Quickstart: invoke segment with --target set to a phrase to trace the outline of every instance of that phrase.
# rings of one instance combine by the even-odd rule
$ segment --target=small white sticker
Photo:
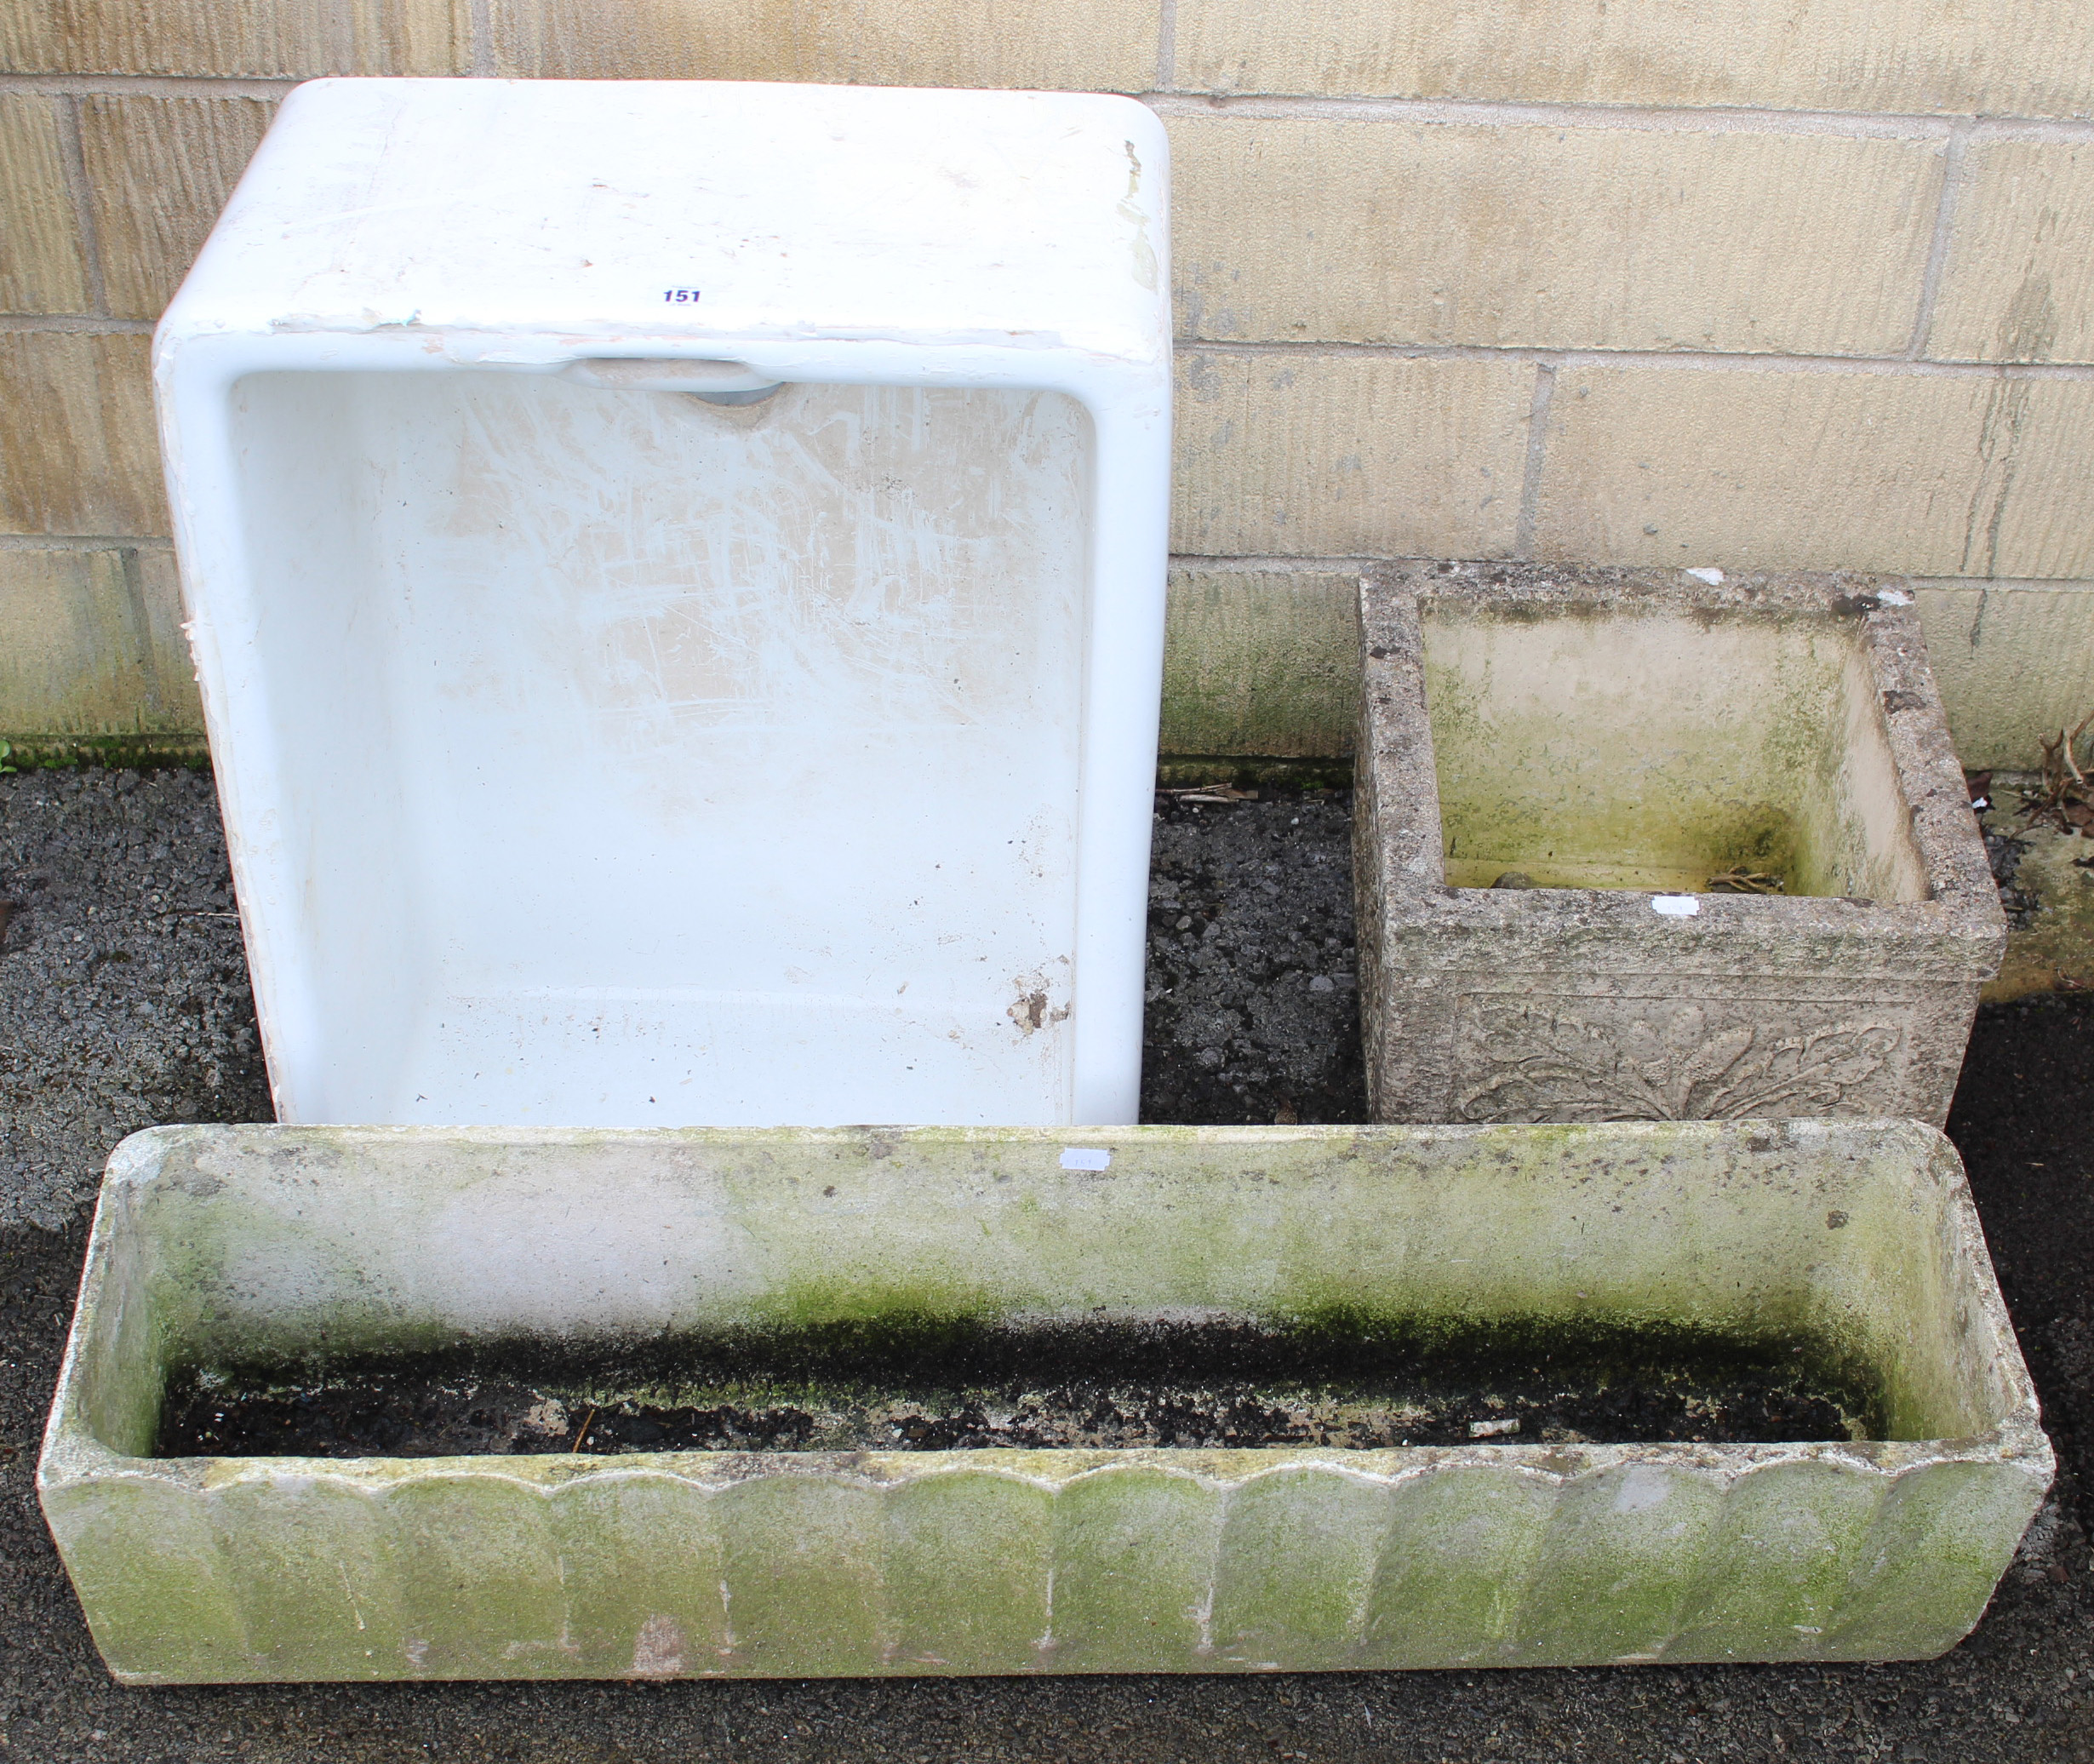
[[[1067,1148],[1061,1151],[1059,1160],[1061,1169],[1072,1171],[1101,1171],[1109,1168],[1111,1162],[1111,1152],[1102,1148]]]
[[[1654,910],[1663,917],[1683,918],[1697,915],[1700,909],[1698,899],[1691,895],[1656,895],[1652,896],[1651,903]]]
[[[1881,604],[1895,606],[1906,606],[1913,604],[1913,596],[1907,592],[1891,588],[1879,589],[1875,598]]]
[[[1719,568],[1711,567],[1688,568],[1686,574],[1711,586],[1720,586],[1725,579],[1724,571]]]

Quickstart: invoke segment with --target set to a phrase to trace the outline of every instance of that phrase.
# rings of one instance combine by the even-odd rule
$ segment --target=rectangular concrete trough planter
[[[1999,967],[2006,931],[1907,590],[1867,578],[1789,576],[1705,581],[1686,572],[1421,563],[1372,574],[1361,583],[1365,687],[1355,773],[1355,866],[1364,1032],[1374,1117],[1395,1121],[1553,1121],[1862,1115],[1944,1120],[1981,987]]]
[[[112,1157],[38,1475],[43,1505],[108,1667],[123,1681],[1226,1670],[1932,1656],[1976,1622],[2051,1476],[2051,1459],[1954,1149],[1917,1124],[1803,1122],[1574,1127],[656,1131],[176,1127],[134,1135]],[[384,1458],[155,1458],[163,1390],[181,1369],[498,1339],[558,1345],[903,1314],[998,1320],[1224,1319],[1283,1330],[1319,1317],[1442,1326],[1668,1327],[1803,1344],[1860,1370],[1879,1395],[1879,1438],[1798,1445],[1488,1443],[1386,1449],[728,1452]]]

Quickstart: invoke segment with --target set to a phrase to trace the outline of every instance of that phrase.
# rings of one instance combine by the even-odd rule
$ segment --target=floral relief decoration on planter
[[[1677,999],[1472,997],[1463,1014],[1459,1119],[1476,1122],[1725,1120],[1759,1116],[1851,1114],[1847,1095],[1880,1073],[1903,1039],[1899,1025],[1879,1019],[1828,1020],[1798,1031],[1796,1002],[1759,1000],[1780,1023]]]

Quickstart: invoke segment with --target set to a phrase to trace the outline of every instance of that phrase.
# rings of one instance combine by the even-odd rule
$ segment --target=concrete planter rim
[[[1912,808],[1911,831],[1932,889],[1927,901],[1888,903],[1841,896],[1696,893],[1698,913],[1668,926],[1679,961],[1691,968],[1720,948],[1819,926],[1844,939],[1882,945],[1882,959],[1905,970],[1914,951],[1896,946],[1923,939],[1931,962],[1982,981],[1998,969],[2007,930],[1959,770],[1951,780],[1924,743],[1924,731],[1946,724],[1910,592],[1897,580],[1850,574],[1737,574],[1714,586],[1672,570],[1405,563],[1369,567],[1361,587],[1403,629],[1410,651],[1375,645],[1366,654],[1367,690],[1378,696],[1380,719],[1402,732],[1407,788],[1376,800],[1381,837],[1402,849],[1406,861],[1388,867],[1383,911],[1387,935],[1427,925],[1445,936],[1601,925],[1643,932],[1651,919],[1651,890],[1563,888],[1508,891],[1448,886],[1441,852],[1441,813],[1422,673],[1420,606],[1435,601],[1496,613],[1590,614],[1617,617],[1809,616],[1852,619],[1885,697],[1897,705],[1883,717],[1889,746]]]

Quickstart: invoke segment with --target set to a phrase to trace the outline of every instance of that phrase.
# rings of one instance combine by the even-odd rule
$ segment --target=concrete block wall
[[[183,735],[195,730],[145,379],[149,329],[284,90],[318,74],[768,78],[1107,89],[1140,94],[1164,117],[1175,146],[1180,405],[1166,748],[1182,753],[1330,756],[1345,750],[1352,711],[1351,576],[1366,558],[1421,556],[1874,570],[1914,576],[1960,744],[1969,764],[2028,764],[2038,731],[2094,707],[2094,10],[2058,0],[192,0],[149,9],[105,0],[35,0],[0,15],[0,736]]]

